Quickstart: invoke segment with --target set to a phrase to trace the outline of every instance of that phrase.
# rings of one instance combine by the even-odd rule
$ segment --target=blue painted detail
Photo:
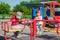
[[[42,14],[42,18],[44,21],[44,8],[42,7],[40,7],[40,10]]]
[[[46,14],[48,16],[50,16],[50,9],[47,9]]]
[[[36,14],[37,8],[33,8],[32,11],[32,18],[33,20],[36,16]]]

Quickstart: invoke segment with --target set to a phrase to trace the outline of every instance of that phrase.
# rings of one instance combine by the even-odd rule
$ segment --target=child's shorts
[[[13,26],[12,25],[12,29],[15,29],[24,28],[24,25],[20,24],[19,25]]]
[[[39,22],[35,25],[38,27],[42,27],[43,26],[43,22]]]

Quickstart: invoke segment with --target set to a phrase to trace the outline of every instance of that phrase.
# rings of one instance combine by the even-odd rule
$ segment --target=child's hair
[[[41,11],[38,9],[36,13],[37,14],[40,12],[40,16],[41,15]],[[36,16],[37,16],[38,15],[36,15]]]
[[[39,9],[35,12],[37,13],[41,10]]]
[[[22,12],[17,12],[16,18],[21,19],[22,16]]]
[[[36,13],[36,14],[40,12],[40,13],[42,12],[38,9]]]

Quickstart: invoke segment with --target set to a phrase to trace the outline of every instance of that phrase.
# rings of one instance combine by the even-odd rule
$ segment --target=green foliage
[[[24,1],[23,0],[20,4],[20,5],[24,4],[28,4],[28,2]]]
[[[0,14],[9,14],[10,12],[10,5],[8,4],[2,3],[1,1],[0,6]]]
[[[30,3],[38,3],[42,0],[30,0]]]
[[[22,4],[27,4],[29,2],[26,2],[22,1],[21,3],[16,5],[13,10],[15,12],[19,11],[23,11],[25,15],[29,15],[33,12],[31,12],[31,8],[26,6],[22,6]]]
[[[60,0],[56,0],[59,2],[60,2]]]
[[[39,3],[40,1],[41,0],[32,1],[32,0],[29,2],[23,1],[19,4],[18,4],[14,7],[13,12],[22,11],[24,12],[24,15],[28,15],[29,16],[24,16],[24,18],[31,18],[32,12],[32,8],[31,7],[23,6],[21,5],[26,4],[30,3],[28,4],[35,3]]]
[[[23,19],[27,19],[31,18],[31,15],[25,15],[21,18]]]

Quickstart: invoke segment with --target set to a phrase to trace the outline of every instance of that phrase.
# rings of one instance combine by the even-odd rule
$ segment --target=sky
[[[18,4],[22,1],[28,1],[29,3],[29,0],[0,0],[0,2],[4,2],[9,4],[11,7],[12,10],[13,8],[16,4]]]

